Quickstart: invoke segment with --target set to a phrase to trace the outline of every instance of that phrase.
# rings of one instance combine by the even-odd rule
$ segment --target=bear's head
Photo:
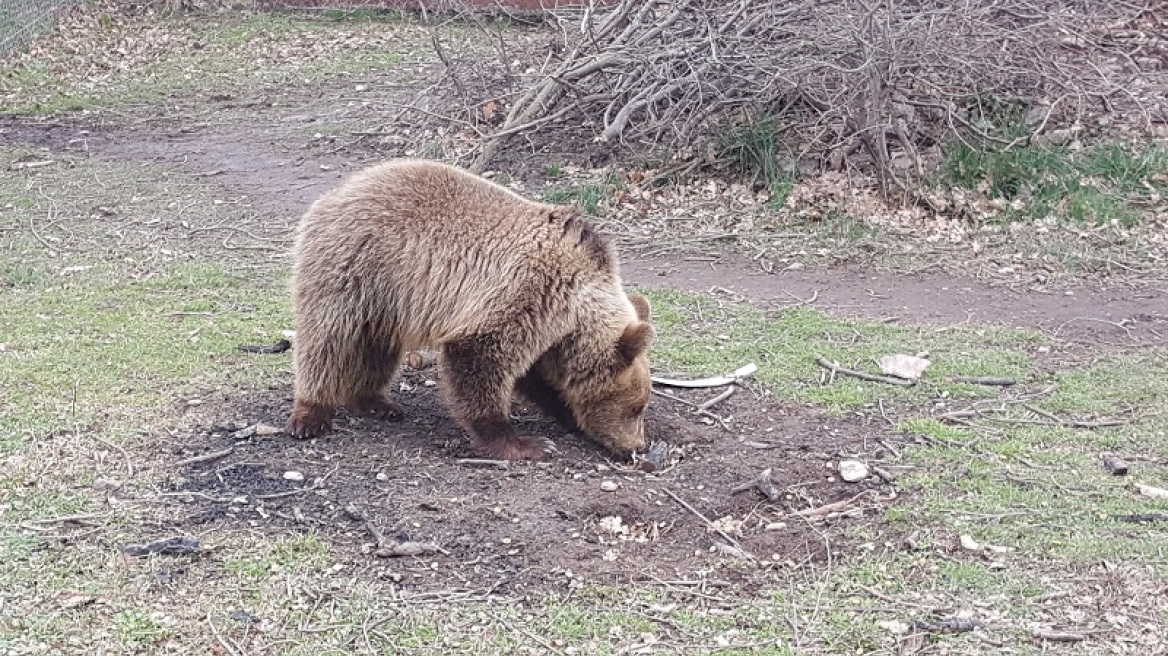
[[[629,323],[611,348],[611,361],[602,370],[603,374],[595,377],[579,394],[568,395],[576,423],[582,432],[618,453],[627,454],[645,447],[644,414],[651,397],[651,382],[647,352],[654,337],[654,330],[649,323],[650,307],[646,298],[635,295],[628,295],[638,317]]]

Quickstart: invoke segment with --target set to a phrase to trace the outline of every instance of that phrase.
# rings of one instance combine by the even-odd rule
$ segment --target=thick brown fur
[[[442,163],[400,159],[362,171],[317,201],[301,219],[296,235],[293,295],[297,331],[295,401],[286,431],[298,437],[313,437],[330,429],[335,408],[343,406],[354,412],[399,419],[402,410],[384,395],[406,352],[427,346],[440,347],[445,397],[452,414],[470,434],[474,445],[493,456],[507,459],[538,458],[545,452],[541,441],[516,434],[508,419],[512,392],[517,389],[552,415],[616,451],[626,453],[644,445],[643,413],[651,395],[647,354],[653,336],[646,299],[624,294],[615,250],[587,219],[567,208],[530,201],[498,185]]]

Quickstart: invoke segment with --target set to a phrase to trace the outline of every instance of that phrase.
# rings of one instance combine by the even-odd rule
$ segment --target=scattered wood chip
[[[262,354],[276,354],[285,352],[292,349],[292,343],[287,339],[282,339],[273,344],[265,345],[258,345],[242,344],[238,346],[238,350],[249,353]]]
[[[1006,387],[1016,385],[1016,380],[1009,378],[994,377],[964,376],[959,375],[951,377],[952,381],[957,382],[987,386],[999,386]]]
[[[714,549],[720,553],[744,560],[752,560],[755,558],[741,547],[714,541]]]
[[[695,380],[681,380],[658,377],[651,377],[652,382],[666,386],[686,388],[707,388],[734,384],[757,373],[757,367],[753,362],[748,364],[724,376],[707,378]]]
[[[55,160],[36,160],[32,161],[17,161],[10,165],[10,170],[27,170],[41,168],[54,164]]]
[[[910,630],[910,625],[900,620],[889,620],[887,621],[877,621],[877,626],[893,634],[898,635],[906,633]]]
[[[881,357],[878,362],[882,372],[887,375],[914,381],[919,379],[931,364],[927,358],[901,354],[892,354]]]
[[[731,494],[738,494],[748,490],[755,489],[762,493],[769,501],[774,502],[779,499],[780,493],[772,480],[772,468],[765,468],[758,476],[751,480],[736,486],[731,490]]]
[[[1127,474],[1129,470],[1129,466],[1123,459],[1113,456],[1105,456],[1103,459],[1103,466],[1112,474],[1116,476],[1122,476]]]
[[[270,436],[279,434],[283,432],[283,428],[262,423],[255,424],[255,436]]]
[[[74,609],[82,607],[94,602],[97,597],[72,590],[65,589],[60,591],[54,596],[54,600],[58,606],[63,609]]]
[[[966,534],[962,534],[959,539],[962,548],[971,551],[980,551],[983,547],[971,536]]]
[[[155,554],[168,556],[198,554],[202,552],[202,548],[198,539],[192,537],[180,536],[162,539],[141,545],[135,544],[128,545],[123,549],[126,554],[136,557],[142,557]]]
[[[436,544],[411,541],[405,541],[379,547],[374,551],[374,555],[381,558],[394,557],[409,557],[441,552],[442,550]]]
[[[1156,513],[1141,513],[1139,514],[1113,515],[1112,518],[1118,521],[1134,523],[1143,523],[1168,522],[1168,514]]]
[[[961,633],[970,632],[982,625],[978,620],[972,618],[954,617],[940,618],[934,620],[913,620],[913,626],[917,629],[930,632]]]
[[[864,491],[850,498],[830,503],[821,506],[799,510],[793,514],[807,518],[816,518],[825,516],[833,513],[846,511],[850,508],[851,504],[861,497],[866,495],[868,491]]]
[[[181,467],[217,460],[232,454],[234,451],[234,447],[228,447],[228,448],[191,457],[178,461],[174,466]]]
[[[456,464],[475,467],[494,467],[502,469],[509,469],[511,466],[511,461],[503,460],[468,458],[455,459]]]
[[[1068,643],[1085,641],[1088,636],[1085,632],[1069,631],[1046,629],[1038,629],[1033,632],[1033,636],[1037,639],[1047,641]]]
[[[255,435],[257,431],[257,425],[253,424],[242,429],[235,431],[230,434],[230,438],[237,440],[243,440],[251,437]]]
[[[891,483],[895,481],[896,477],[894,473],[881,467],[873,466],[871,469],[872,473],[876,474],[880,478],[887,483]]]
[[[1168,499],[1168,490],[1161,488],[1145,484],[1140,482],[1136,482],[1135,485],[1140,494],[1153,498]]]

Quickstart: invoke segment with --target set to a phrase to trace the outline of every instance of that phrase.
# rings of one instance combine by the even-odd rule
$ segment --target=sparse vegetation
[[[1168,150],[1158,145],[1123,145],[1108,141],[1092,146],[1021,144],[1006,148],[987,144],[973,145],[956,141],[947,149],[942,178],[945,183],[983,193],[989,198],[1005,203],[1002,214],[1004,220],[1058,218],[1080,224],[1116,222],[1128,226],[1138,223],[1145,207],[1168,192]]]
[[[654,397],[650,428],[673,447],[667,469],[648,475],[515,409],[522,429],[555,436],[561,450],[550,465],[483,466],[462,461],[466,438],[438,406],[437,370],[411,371],[399,387],[411,413],[399,424],[345,418],[328,438],[298,442],[279,435],[232,437],[242,427],[280,424],[291,382],[288,354],[253,355],[238,345],[276,342],[289,327],[286,255],[293,223],[304,203],[364,162],[402,155],[454,158],[471,138],[398,113],[445,66],[426,55],[430,36],[410,19],[366,10],[318,15],[221,13],[163,18],[98,10],[80,16],[72,31],[0,63],[2,111],[37,115],[86,108],[43,126],[23,118],[0,123],[0,653],[165,653],[215,650],[234,653],[601,654],[665,652],[687,654],[1042,653],[1052,646],[1034,632],[1052,628],[1084,634],[1066,653],[1159,653],[1165,636],[1165,501],[1139,493],[1134,481],[1168,489],[1168,347],[1163,342],[1160,245],[1168,150],[1125,134],[1037,138],[1010,146],[970,137],[947,144],[933,182],[1002,207],[968,216],[875,204],[860,178],[795,179],[781,126],[765,119],[727,133],[715,155],[741,177],[681,180],[637,170],[582,171],[560,149],[521,151],[531,161],[495,178],[529,196],[579,206],[616,236],[654,303],[656,373],[687,377],[723,374],[751,361],[760,369],[737,393],[696,415],[693,408],[722,390],[660,389],[685,401]],[[1010,283],[1014,312],[945,321],[913,313],[904,291],[868,291],[864,254],[901,249],[940,263],[914,272],[934,286],[999,296]],[[1138,313],[1091,305],[1076,286],[1065,299],[1085,320],[1052,323],[1026,303],[1064,293],[1044,276],[1107,272],[1112,295],[1137,299]],[[814,355],[873,373],[882,354],[922,352],[934,361],[921,383],[908,388],[830,376]],[[977,130],[1008,141],[1023,135],[1021,106],[988,102],[966,117]],[[865,273],[850,283],[867,304],[780,295],[805,277],[826,292],[839,283],[834,261]],[[123,547],[181,533],[201,540],[200,555],[130,557]],[[717,535],[663,492],[673,492],[742,541],[757,561],[716,550]],[[70,46],[102,66],[114,41],[135,44],[104,77],[65,63]],[[379,541],[434,541],[443,552],[399,558],[374,556]],[[729,490],[766,468],[772,469],[779,500]],[[885,470],[856,484],[838,480],[845,457]],[[757,283],[777,300],[756,303],[726,272]],[[1012,388],[957,382],[955,375],[1012,377]],[[1111,453],[1126,458],[1132,473],[1116,477],[1100,464]],[[482,37],[469,26],[449,23],[468,42]],[[544,176],[553,182],[534,191],[520,182]]]

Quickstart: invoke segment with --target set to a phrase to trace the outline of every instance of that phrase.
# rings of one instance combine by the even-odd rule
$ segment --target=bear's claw
[[[355,415],[371,416],[390,421],[402,420],[405,411],[400,405],[381,394],[357,399],[349,405]]]
[[[483,451],[492,457],[504,460],[541,460],[549,449],[547,447],[551,444],[546,440],[538,438],[510,435],[487,441],[477,440],[473,443],[474,447]]]

